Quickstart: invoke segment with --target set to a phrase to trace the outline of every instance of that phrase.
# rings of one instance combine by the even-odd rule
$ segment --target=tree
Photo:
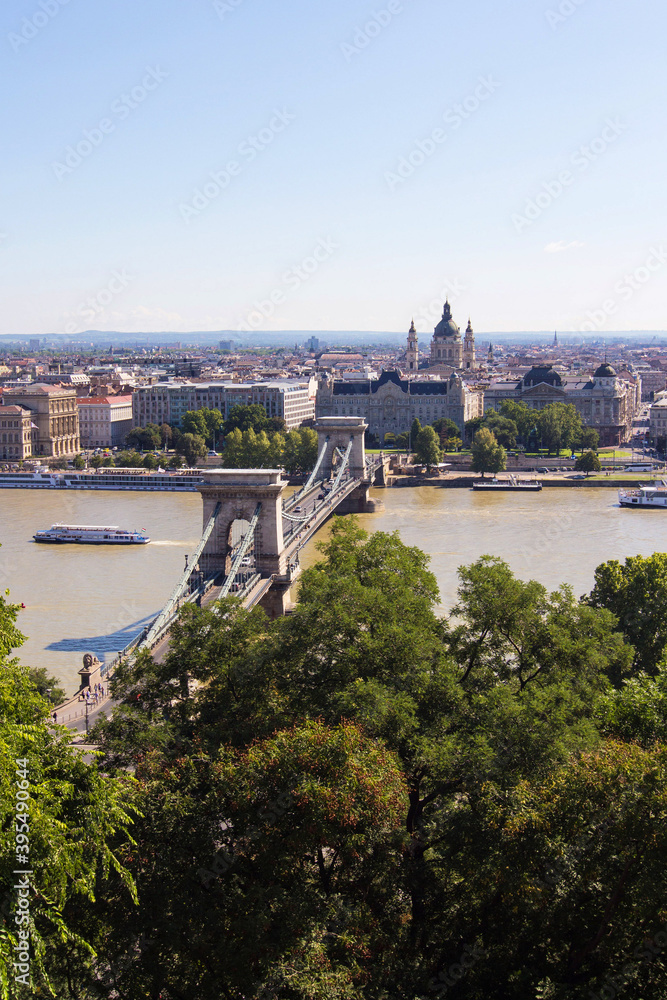
[[[575,463],[575,469],[581,471],[588,473],[601,471],[601,465],[600,460],[595,451],[589,450],[578,457]]]
[[[142,463],[143,467],[151,471],[156,470],[159,466],[159,460],[156,455],[152,453],[148,453],[143,457],[143,461]]]
[[[65,690],[61,685],[59,679],[48,674],[46,668],[29,668],[28,674],[31,683],[35,688],[41,697],[52,705],[57,705],[63,703],[66,698],[66,694]]]
[[[476,434],[483,425],[483,417],[479,416],[465,422],[465,435],[466,441],[471,442],[474,440]]]
[[[240,429],[236,428],[225,435],[224,448],[222,458],[222,465],[227,468],[244,468],[243,435]]]
[[[516,423],[512,420],[490,409],[485,416],[483,422],[483,426],[489,429],[494,435],[499,444],[505,448],[513,449],[516,445],[518,432]]]
[[[576,442],[577,445],[582,451],[587,450],[597,451],[599,444],[599,434],[594,428],[588,427],[583,427],[581,432]]]
[[[418,418],[415,417],[412,422],[409,434],[409,438],[410,446],[411,450],[414,450],[416,441],[419,434],[422,429],[422,426]]]
[[[549,404],[537,414],[538,425],[543,445],[547,447],[549,455],[554,451],[559,454],[561,448],[571,449],[582,433],[583,429],[581,419],[574,405],[559,402]]]
[[[449,439],[458,438],[460,435],[459,427],[454,421],[448,418],[440,418],[431,425],[439,437],[441,446],[444,446],[445,441]]]
[[[496,473],[506,468],[506,450],[497,442],[493,433],[483,426],[475,435],[472,446],[472,458],[471,467],[473,471],[481,473],[483,478],[486,472]]]
[[[127,451],[127,450],[118,453],[116,457],[116,463],[119,467],[136,468],[142,468],[144,456],[135,451]]]
[[[436,465],[442,460],[442,451],[439,445],[439,439],[433,427],[427,426],[421,430],[413,444],[417,459],[421,463],[426,465],[429,471],[432,465]]]
[[[186,412],[181,419],[181,428],[184,433],[190,433],[202,437],[210,448],[214,448],[218,433],[223,424],[223,418],[220,410],[203,407],[198,410]]]
[[[535,424],[535,411],[523,403],[512,400],[503,400],[499,411],[502,416],[513,421],[517,429],[518,440],[526,447]]]
[[[224,423],[224,432],[225,436],[238,427],[242,432],[252,428],[257,433],[262,430],[267,430],[268,419],[265,408],[259,404],[245,405],[237,404],[230,410],[228,419]]]
[[[51,707],[34,684],[53,680],[40,671],[31,672],[9,655],[25,641],[15,625],[19,608],[0,597],[0,826],[4,833],[0,846],[0,876],[3,886],[0,904],[3,931],[0,935],[0,995],[7,1000],[29,995],[58,996],[74,995],[94,997],[96,978],[109,972],[105,956],[96,957],[108,928],[101,909],[96,907],[97,894],[131,909],[136,899],[135,887],[124,861],[129,844],[136,789],[124,774],[118,781],[102,774],[95,765],[89,764],[60,729],[52,730]],[[21,897],[29,901],[29,922],[22,920]],[[28,950],[30,964],[19,956]]]
[[[207,455],[207,449],[205,439],[199,435],[188,433],[183,433],[176,444],[176,452],[184,456],[188,466],[194,467],[199,459]]]
[[[176,454],[170,458],[168,465],[172,469],[178,469],[182,468],[183,464],[183,459],[181,455]]]
[[[130,448],[152,451],[161,447],[162,439],[161,429],[156,424],[150,423],[144,427],[135,427],[126,435],[126,445]]]
[[[84,455],[78,454],[74,459],[73,463],[75,469],[80,471],[86,468],[86,460]]]
[[[173,435],[173,431],[170,425],[166,423],[162,423],[160,426],[161,443],[162,449],[168,449],[171,445]]]
[[[647,557],[639,555],[628,557],[623,564],[616,560],[607,561],[596,568],[594,588],[586,599],[591,606],[608,610],[616,616],[618,627],[635,649],[634,666],[635,671],[643,671],[652,676],[657,673],[663,661],[667,644],[667,553],[656,553]]]
[[[318,433],[311,428],[298,428],[288,433],[285,438],[283,457],[283,466],[289,475],[302,475],[311,471],[315,466],[318,455]]]
[[[103,465],[104,457],[100,454],[94,454],[90,460],[90,464],[92,468],[98,468]]]

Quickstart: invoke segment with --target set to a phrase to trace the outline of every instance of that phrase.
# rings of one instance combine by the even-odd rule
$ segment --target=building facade
[[[572,378],[561,376],[554,368],[535,366],[521,379],[495,379],[484,392],[484,410],[500,410],[503,401],[509,399],[520,402],[533,409],[540,410],[551,403],[561,402],[575,406],[585,426],[592,427],[599,432],[601,446],[618,446],[632,437],[632,423],[636,408],[637,387],[629,382],[619,378],[613,368],[605,363],[598,368],[592,377]]]
[[[122,447],[128,434],[132,427],[132,396],[110,396],[78,398],[80,435],[81,448],[92,448],[103,447],[107,448]]]
[[[0,460],[14,462],[26,460],[32,458],[33,435],[37,427],[33,425],[31,411],[20,406],[12,405],[0,406]]]
[[[79,422],[76,391],[69,389],[37,383],[18,389],[7,390],[3,395],[3,401],[6,406],[13,405],[28,409],[31,413],[31,420],[37,426],[32,445],[32,457],[66,458],[75,456],[80,450]]]
[[[446,380],[435,379],[403,378],[395,371],[384,371],[379,379],[358,381],[327,379],[320,381],[317,394],[317,417],[340,416],[362,416],[369,427],[369,433],[375,435],[383,444],[387,433],[397,435],[409,431],[414,419],[418,418],[422,425],[430,424],[442,417],[452,419],[463,433],[465,422],[482,414],[484,394],[466,386],[458,375],[453,374]]]
[[[231,383],[219,382],[192,384],[172,383],[160,383],[138,389],[132,396],[133,425],[142,427],[150,423],[161,424],[165,422],[179,428],[184,413],[204,408],[218,409],[226,420],[234,405],[263,405],[268,417],[280,417],[285,421],[288,431],[315,419],[316,378],[299,381],[285,380],[251,383]]]

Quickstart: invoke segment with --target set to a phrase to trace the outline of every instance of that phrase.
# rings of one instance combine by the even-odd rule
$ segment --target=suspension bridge
[[[185,603],[210,604],[229,595],[238,598],[246,609],[260,604],[272,619],[288,612],[291,591],[301,572],[299,552],[333,514],[373,512],[384,505],[368,496],[373,484],[384,484],[388,460],[365,453],[364,436],[367,426],[362,417],[324,417],[315,422],[318,435],[318,459],[304,487],[286,498],[287,485],[280,470],[207,469],[200,490],[203,502],[203,532],[198,546],[186,560],[186,566],[160,613],[116,658],[100,667],[100,679],[109,678],[120,659],[146,648],[160,659],[168,647],[170,629]],[[57,709],[60,721],[70,724],[88,714],[88,708],[77,704],[76,698]]]

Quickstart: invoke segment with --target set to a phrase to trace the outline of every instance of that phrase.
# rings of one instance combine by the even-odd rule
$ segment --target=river
[[[12,602],[26,604],[18,625],[29,638],[18,654],[27,665],[46,667],[72,693],[78,686],[78,672],[84,652],[95,652],[101,659],[112,658],[158,611],[171,592],[184,565],[184,556],[195,548],[202,530],[202,509],[199,494],[87,492],[75,493],[2,489],[0,493],[0,587],[10,589]],[[562,581],[572,585],[577,596],[591,590],[595,567],[604,560],[667,550],[667,516],[655,510],[626,510],[618,507],[614,489],[546,489],[537,494],[481,494],[466,490],[423,487],[379,490],[375,494],[385,502],[386,511],[358,518],[366,530],[398,531],[404,543],[425,549],[439,584],[443,612],[456,603],[457,569],[486,553],[503,557],[519,577],[536,579],[554,590]],[[113,524],[128,528],[146,528],[152,540],[151,545],[126,547],[37,545],[31,541],[34,532],[55,522]],[[319,557],[313,540],[302,553],[302,566],[310,565]],[[326,537],[326,525],[317,538]]]

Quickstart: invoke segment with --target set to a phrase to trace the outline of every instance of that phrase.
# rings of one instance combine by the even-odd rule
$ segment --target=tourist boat
[[[80,473],[76,472],[54,473],[33,472],[27,473],[0,473],[0,488],[20,488],[137,491],[196,492],[203,481],[203,477],[200,473],[174,472],[153,473],[146,471],[130,469],[101,469],[94,473]]]
[[[645,486],[641,486],[631,489],[619,489],[618,493],[619,503],[621,507],[666,508],[667,508],[667,483],[663,480],[661,484]]]
[[[129,531],[116,526],[70,525],[56,523],[49,529],[37,532],[33,537],[35,542],[63,544],[64,543],[93,544],[118,544],[122,545],[139,544],[147,544],[151,539],[142,531]]]
[[[478,491],[486,491],[493,492],[508,491],[537,492],[542,490],[542,482],[534,479],[522,480],[518,479],[511,474],[507,479],[499,479],[495,477],[489,480],[480,480],[473,483],[472,489]]]

